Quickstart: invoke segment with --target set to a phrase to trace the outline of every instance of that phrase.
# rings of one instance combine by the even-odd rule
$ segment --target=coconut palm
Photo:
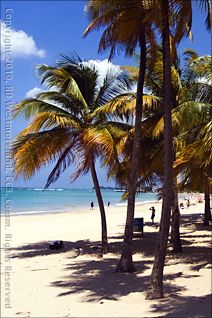
[[[108,68],[102,82],[99,87],[100,77],[98,71],[93,63],[82,59],[76,54],[72,56],[62,56],[62,60],[54,67],[43,65],[38,66],[37,70],[41,83],[45,83],[49,89],[55,89],[38,94],[35,98],[25,99],[14,106],[14,117],[23,111],[26,118],[32,117],[31,124],[18,135],[13,143],[12,149],[13,153],[15,177],[31,178],[41,167],[56,160],[56,164],[48,178],[45,188],[57,180],[63,171],[73,164],[77,167],[76,172],[70,177],[72,181],[76,180],[81,174],[91,173],[98,201],[101,216],[102,232],[102,252],[106,253],[108,249],[106,219],[104,207],[96,171],[95,164],[96,159],[100,158],[105,166],[114,160],[116,153],[115,141],[114,137],[120,132],[119,124],[108,119],[113,115],[97,111],[121,93],[126,92],[130,87],[130,79],[118,68]],[[114,115],[119,111],[114,110]]]
[[[159,233],[156,248],[156,253],[149,286],[147,292],[146,299],[154,299],[163,297],[163,270],[164,266],[169,230],[170,220],[170,216],[172,201],[172,194],[169,190],[172,186],[172,164],[173,160],[172,147],[172,132],[171,109],[171,86],[170,88],[171,80],[171,71],[170,48],[170,42],[169,44],[170,34],[169,17],[171,16],[171,12],[176,12],[176,22],[174,36],[175,43],[179,43],[183,37],[189,34],[192,22],[192,8],[191,1],[173,1],[165,0],[163,1],[159,1],[161,10],[162,41],[163,47],[163,72],[164,76],[163,83],[163,96],[164,118],[164,172],[163,195],[162,213]],[[210,28],[210,21],[211,17],[210,2],[206,1],[204,4],[208,5],[207,27]],[[203,1],[200,1],[200,7],[203,5]]]
[[[128,54],[133,47],[129,45],[129,38],[131,43],[137,44],[138,29],[140,34],[141,30],[146,31],[153,21],[161,31],[164,55],[164,65],[163,69],[164,75],[164,89],[163,93],[164,99],[163,105],[164,105],[165,144],[164,177],[164,192],[161,224],[156,251],[156,255],[147,296],[147,299],[158,298],[163,297],[162,283],[163,279],[163,272],[169,228],[172,197],[169,190],[172,186],[172,136],[171,113],[170,84],[171,80],[170,61],[170,32],[169,23],[171,19],[171,12],[174,11],[177,17],[176,22],[175,42],[178,44],[183,37],[190,32],[191,24],[192,6],[190,1],[184,1],[176,0],[170,1],[166,0],[150,1],[139,1],[88,1],[88,11],[92,13],[91,17],[93,21],[87,30],[87,33],[94,29],[98,29],[102,26],[108,26],[104,32],[100,44],[100,50],[109,47],[111,48],[111,55],[114,54],[115,48],[125,47]],[[117,269],[119,271],[133,271],[134,267],[132,263],[132,227],[134,212],[134,196],[136,188],[135,186],[137,178],[135,173],[133,176],[132,171],[136,171],[137,165],[133,165],[138,161],[134,156],[139,148],[140,130],[140,122],[136,122],[136,128],[139,133],[137,140],[137,133],[135,133],[134,147],[130,182],[130,189],[128,203],[128,209],[124,244],[122,252],[122,257]],[[140,86],[138,81],[137,100],[138,105],[142,105]],[[135,29],[135,25],[141,24],[139,28]],[[140,45],[145,42],[140,41]],[[210,6],[209,0],[207,3]],[[145,77],[142,71],[143,78]],[[136,16],[136,23],[134,22]]]
[[[210,150],[211,144],[211,126],[212,110],[211,106],[212,102],[211,94],[212,90],[211,71],[212,63],[211,56],[198,56],[198,54],[192,50],[186,49],[185,54],[189,71],[187,75],[188,79],[191,80],[187,94],[192,101],[187,102],[184,100],[182,104],[176,109],[175,115],[181,126],[181,133],[179,136],[180,146],[177,160],[175,163],[176,171],[183,169],[184,178],[180,185],[193,190],[197,190],[205,192],[205,196],[206,200],[204,225],[207,225],[210,218],[210,208],[209,195],[210,191],[211,154]]]
[[[184,125],[181,133],[178,138],[181,146],[177,155],[177,159],[174,164],[175,169],[175,173],[182,172],[182,180],[179,186],[182,189],[188,189],[192,191],[199,191],[205,193],[205,216],[203,225],[208,225],[211,218],[209,196],[211,192],[212,178],[212,160],[211,151],[212,141],[211,137],[212,133],[212,109],[211,104],[201,103],[194,102],[186,105],[184,109],[181,104],[179,107],[179,114],[185,119],[181,121],[181,125]],[[190,120],[190,124],[185,123],[189,115]],[[192,112],[192,118],[190,115]]]
[[[134,271],[134,266],[132,262],[132,245],[133,223],[135,197],[137,174],[137,168],[139,149],[141,113],[142,97],[142,91],[146,59],[146,45],[145,40],[151,38],[148,34],[152,35],[151,29],[152,21],[155,21],[154,17],[158,15],[158,8],[155,1],[109,1],[93,1],[95,0],[87,2],[86,10],[90,15],[92,21],[93,21],[85,32],[86,36],[92,30],[100,28],[100,26],[107,26],[100,41],[99,51],[104,50],[109,47],[111,48],[111,52],[110,57],[114,54],[115,50],[119,50],[124,47],[126,54],[131,55],[133,52],[136,45],[139,44],[141,51],[140,73],[137,90],[137,99],[136,116],[134,142],[129,190],[127,217],[122,255],[121,259],[118,266],[117,271]],[[189,27],[189,23],[184,23],[183,28],[186,25],[182,32],[176,32],[176,40],[179,41]],[[184,22],[184,12],[180,9],[178,10]],[[169,38],[167,47],[169,53]],[[166,17],[163,11],[162,16]],[[169,19],[168,14],[167,16],[167,22]],[[161,29],[165,30],[164,25]],[[156,21],[159,26],[160,22]],[[169,37],[169,29],[167,33]]]
[[[208,139],[207,135],[212,133],[211,124],[207,124],[207,133],[204,128],[199,135],[203,135],[201,139],[190,144],[182,149],[179,153],[174,165],[176,171],[180,171],[182,176],[182,180],[179,187],[193,191],[205,192],[205,211],[203,225],[209,225],[209,220],[211,219],[210,206],[210,193],[212,193],[212,168],[211,151],[208,150],[208,146],[211,146],[211,141],[208,145]]]
[[[126,222],[122,255],[116,271],[119,272],[129,272],[136,271],[132,259],[132,249],[133,227],[134,211],[137,176],[138,157],[140,150],[141,129],[140,128],[142,116],[143,87],[146,65],[146,46],[150,43],[153,63],[155,59],[155,52],[154,48],[155,38],[154,32],[151,21],[146,19],[149,13],[150,14],[154,4],[154,1],[135,0],[131,1],[125,1],[113,0],[109,1],[89,0],[86,5],[85,10],[92,22],[84,33],[85,36],[92,31],[101,27],[106,27],[101,38],[99,45],[99,52],[108,48],[110,48],[110,58],[117,52],[124,50],[127,56],[131,56],[133,53],[136,46],[138,45],[140,49],[140,66],[138,83],[137,88],[136,111],[135,116],[135,127],[133,148],[129,186],[129,191],[127,211],[127,218]]]
[[[153,147],[153,150],[149,161],[153,164],[149,166],[148,176],[151,170],[153,174],[157,173],[161,180],[163,180],[162,173],[163,175],[163,167],[161,163],[163,162],[163,144],[161,138],[163,138],[164,130],[162,107],[161,103],[162,97],[163,73],[163,51],[161,45],[158,45],[158,50],[157,59],[155,65],[153,69],[147,67],[147,70],[145,80],[145,86],[152,94],[158,96],[157,100],[156,107],[149,112],[145,112],[145,115],[152,118],[152,124],[155,123],[151,130],[152,138],[152,143],[153,145],[156,139],[158,143],[157,147]],[[176,184],[176,180],[174,180],[173,191],[172,216],[172,221],[171,242],[173,242],[173,252],[182,252],[182,247],[179,232],[179,223],[180,213],[178,203],[178,196]],[[181,93],[183,84],[181,80],[181,75],[182,71],[180,67],[179,60],[177,58],[177,54],[174,54],[171,60],[171,103],[172,109],[178,105],[179,101],[179,94]],[[138,74],[138,67],[124,66],[126,67],[122,67],[127,70],[129,74],[133,77],[134,81],[136,81]],[[161,146],[161,156],[158,155],[159,147],[159,143]],[[135,54],[136,61],[139,62],[138,54]],[[153,121],[153,118],[157,118],[159,120],[157,122]],[[143,174],[141,181],[145,181],[145,177]],[[178,133],[175,127],[174,134]],[[141,157],[139,163],[143,164]],[[154,167],[155,171],[152,171],[152,166]],[[149,67],[148,59],[147,57],[147,64]],[[173,49],[174,52],[174,45],[172,45]]]

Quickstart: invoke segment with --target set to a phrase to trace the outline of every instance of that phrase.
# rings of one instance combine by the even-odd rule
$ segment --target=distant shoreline
[[[90,209],[91,202],[94,202],[94,207],[98,208],[98,203],[95,190],[89,189],[67,189],[57,188],[44,191],[40,188],[26,188],[16,187],[9,189],[3,187],[1,190],[1,215],[10,214],[16,216],[20,215],[47,214],[54,214],[72,211],[77,211],[86,209]],[[127,200],[122,201],[123,192],[106,189],[102,189],[102,194],[105,207],[107,207],[110,201],[110,207],[127,207]],[[152,204],[158,201],[156,193],[150,193],[139,193],[136,197],[136,204],[143,204],[148,203]]]

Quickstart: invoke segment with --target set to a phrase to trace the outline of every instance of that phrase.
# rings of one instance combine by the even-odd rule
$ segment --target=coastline
[[[45,213],[46,214],[62,212],[67,212],[77,210],[82,210],[89,209],[91,202],[94,202],[94,207],[98,206],[96,194],[94,190],[84,189],[47,189],[46,191],[42,191],[42,189],[24,188],[15,188],[7,189],[1,188],[1,215],[8,213],[12,215],[37,214]],[[107,207],[109,201],[111,207],[128,206],[126,201],[121,202],[121,197],[123,193],[105,189],[101,191],[105,207]],[[157,198],[157,194],[153,193],[142,193],[135,197],[138,203],[156,202]]]
[[[31,215],[35,214],[39,215],[44,214],[49,214],[66,213],[72,211],[79,211],[89,209],[92,201],[94,202],[94,207],[98,207],[98,204],[96,194],[94,190],[84,189],[48,189],[44,192],[42,189],[26,188],[10,188],[12,189],[1,188],[1,212],[0,216],[11,215],[9,216]],[[127,207],[127,200],[121,201],[122,192],[107,189],[103,189],[102,194],[105,207],[106,209],[108,206],[108,202],[110,202],[110,207],[120,207],[124,208]],[[140,205],[149,204],[153,205],[162,201],[158,201],[158,192],[145,192],[147,193],[140,192],[136,197],[136,206]],[[179,202],[184,201],[185,197],[190,197],[191,200],[196,199],[199,197],[203,197],[203,194],[197,194],[179,193]]]
[[[2,240],[2,296],[6,294],[5,288],[9,288],[9,304],[11,308],[5,308],[4,297],[2,299],[2,317],[181,317],[185,316],[198,317],[206,317],[211,311],[211,301],[209,296],[211,292],[211,262],[209,258],[210,244],[210,229],[201,226],[204,209],[204,204],[193,205],[181,211],[182,215],[182,222],[181,229],[184,252],[177,255],[170,253],[171,245],[168,249],[164,273],[165,277],[164,285],[165,299],[150,301],[145,301],[145,294],[148,284],[154,258],[154,252],[159,226],[161,207],[161,202],[154,203],[156,211],[155,224],[151,226],[151,203],[135,206],[135,217],[144,217],[144,237],[133,237],[133,258],[137,271],[132,274],[116,274],[115,270],[120,256],[123,238],[126,215],[126,207],[106,207],[106,212],[108,231],[108,239],[111,252],[103,256],[99,255],[101,244],[101,222],[98,208],[72,211],[54,214],[26,215],[10,216],[10,227],[5,228],[5,217],[1,218],[2,230],[1,234]],[[48,249],[51,240],[63,240],[66,248],[56,251]],[[6,276],[10,277],[10,287],[5,287],[5,280]],[[5,257],[7,249],[9,251],[10,261]]]

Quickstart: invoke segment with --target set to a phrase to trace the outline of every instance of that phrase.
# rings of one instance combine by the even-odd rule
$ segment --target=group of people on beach
[[[92,200],[91,205],[91,209],[95,208],[94,207],[94,202]],[[110,206],[110,202],[108,202],[108,208]]]

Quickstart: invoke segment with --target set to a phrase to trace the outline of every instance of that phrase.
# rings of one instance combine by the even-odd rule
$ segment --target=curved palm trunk
[[[102,197],[96,172],[94,162],[92,161],[90,168],[91,169],[91,173],[95,189],[97,197],[99,207],[101,216],[101,220],[102,238],[102,253],[107,254],[105,253],[109,252],[107,237],[107,228],[105,211]]]
[[[173,199],[172,216],[172,220],[171,237],[171,241],[173,244],[173,248],[172,252],[175,253],[182,252],[182,247],[180,237],[180,229],[179,231],[180,225],[180,213],[178,201],[178,192],[175,187],[175,186],[177,182],[177,178],[175,178],[173,182],[174,189],[173,192]]]
[[[209,226],[209,220],[211,220],[210,204],[210,197],[209,190],[208,187],[205,191],[205,208],[204,217],[203,226]]]
[[[141,31],[140,42],[140,52],[141,50],[140,59],[140,63],[139,76],[137,88],[136,110],[135,127],[133,149],[131,167],[129,189],[128,201],[127,212],[127,216],[125,228],[124,239],[121,258],[117,267],[116,272],[131,272],[136,271],[132,259],[132,251],[133,229],[134,214],[135,202],[136,189],[137,177],[137,171],[139,154],[140,150],[141,128],[142,113],[143,97],[143,89],[144,81],[146,66],[146,45],[144,29],[143,27]]]
[[[172,189],[172,168],[173,164],[172,143],[172,131],[171,108],[171,74],[169,30],[169,26],[168,15],[169,11],[168,6],[168,0],[161,0],[162,20],[162,28],[163,56],[163,97],[164,119],[164,149],[165,153],[164,160],[164,174],[163,195],[162,212],[159,232],[156,247],[156,251],[154,263],[151,275],[150,282],[148,287],[146,299],[157,299],[163,297],[163,272],[164,266],[169,232],[172,201],[172,191],[169,190]]]

